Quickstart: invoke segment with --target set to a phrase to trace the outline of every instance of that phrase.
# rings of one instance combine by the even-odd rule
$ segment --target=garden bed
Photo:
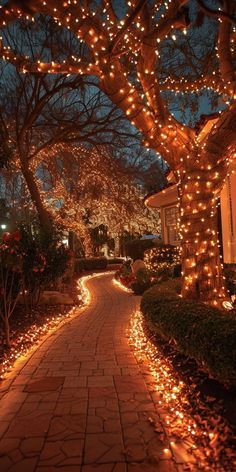
[[[73,279],[71,284],[66,287],[68,293],[73,300],[73,305],[39,305],[27,313],[24,311],[24,306],[20,305],[16,307],[15,311],[10,320],[11,330],[11,347],[7,348],[5,344],[5,337],[3,331],[1,322],[0,324],[0,380],[4,373],[10,369],[10,367],[19,356],[25,353],[35,344],[51,329],[55,327],[68,316],[70,316],[73,307],[81,306],[82,302],[79,298],[78,278],[77,277]]]
[[[206,372],[200,368],[196,362],[177,351],[175,347],[158,335],[153,333],[150,329],[144,317],[138,332],[144,332],[144,337],[141,333],[142,343],[138,342],[138,346],[142,345],[142,350],[146,352],[144,346],[148,345],[147,352],[150,353],[152,365],[152,371],[155,372],[155,362],[157,363],[158,381],[156,388],[158,397],[161,401],[163,411],[172,407],[172,413],[169,414],[168,419],[172,433],[175,423],[175,416],[176,410],[183,410],[184,417],[190,417],[197,426],[196,433],[194,437],[197,446],[204,448],[207,453],[210,468],[206,470],[232,471],[234,468],[236,457],[235,453],[236,449],[236,388],[227,388],[214,379],[210,378]],[[167,395],[175,390],[168,391],[170,383],[172,387],[181,385],[181,394],[177,393],[171,400]],[[163,391],[163,385],[166,385],[167,390]],[[149,347],[150,343],[153,347],[153,349]],[[163,375],[167,373],[167,378]]]
[[[141,301],[141,310],[145,317],[150,328],[153,333],[157,334],[169,342],[173,342],[178,350],[183,354],[193,359],[215,378],[223,383],[236,386],[236,311],[228,312],[191,300],[182,300],[174,290],[157,284],[156,286],[146,291]]]

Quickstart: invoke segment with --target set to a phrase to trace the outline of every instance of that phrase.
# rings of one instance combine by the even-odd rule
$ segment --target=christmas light
[[[199,410],[195,413],[194,407],[191,403],[191,392],[187,382],[181,379],[178,373],[162,352],[145,333],[145,322],[141,313],[137,311],[132,314],[129,331],[129,340],[139,365],[147,374],[147,385],[156,407],[158,418],[157,426],[160,428],[159,422],[165,433],[165,443],[169,444],[169,447],[163,447],[163,453],[173,458],[180,450],[181,458],[187,463],[191,462],[193,470],[197,469],[212,472],[212,467],[216,470],[233,470],[235,457],[233,450],[229,447],[225,448],[226,440],[231,438],[233,431],[230,433],[228,424],[220,416],[215,417],[210,407],[207,409],[198,397]],[[149,419],[155,430],[156,420],[150,415]]]
[[[182,0],[154,2],[152,10],[145,3],[145,15],[142,2],[125,1],[123,15],[117,15],[110,2],[105,1],[100,10],[96,11],[91,7],[90,2],[82,3],[64,2],[55,9],[55,1],[49,0],[35,4],[33,0],[27,1],[27,8],[22,3],[12,1],[2,7],[0,22],[2,27],[19,17],[32,21],[36,11],[52,17],[58,25],[72,32],[79,41],[86,43],[90,52],[90,59],[86,62],[70,56],[60,63],[55,62],[45,63],[41,60],[35,62],[26,56],[18,57],[4,41],[1,48],[3,57],[12,63],[23,72],[84,74],[96,76],[99,86],[141,132],[144,136],[145,146],[159,152],[175,173],[179,194],[180,226],[183,266],[183,296],[202,299],[208,303],[221,305],[227,295],[223,282],[217,237],[217,198],[227,174],[230,161],[236,150],[232,131],[235,127],[235,74],[233,62],[235,27],[218,11],[215,18],[219,23],[211,53],[212,61],[208,49],[196,66],[197,55],[191,53],[191,46],[195,52],[188,29],[192,24]],[[176,92],[191,104],[192,97],[202,97],[204,91],[208,94],[221,99],[224,106],[219,108],[219,112],[200,120],[194,128],[181,123],[172,115],[169,104],[176,103]],[[180,52],[186,59],[178,72],[175,67],[163,68],[163,50],[173,57]],[[206,232],[210,220],[210,227],[216,232]],[[190,264],[184,262],[189,256]],[[230,6],[223,5],[227,11]],[[186,187],[186,178],[190,179]],[[203,270],[204,265],[210,269]]]

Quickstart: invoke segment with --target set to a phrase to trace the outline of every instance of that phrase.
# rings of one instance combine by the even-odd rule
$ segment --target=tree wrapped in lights
[[[158,232],[159,222],[156,212],[147,208],[143,209],[143,202],[144,194],[136,182],[139,172],[139,168],[133,164],[130,154],[128,162],[114,155],[111,148],[104,146],[89,148],[79,145],[58,145],[39,156],[41,168],[41,174],[37,181],[44,204],[52,215],[54,221],[73,231],[84,240],[87,255],[91,252],[91,242],[89,236],[89,227],[93,228],[101,224],[105,224],[111,234],[120,234],[127,228],[141,232]],[[85,223],[88,218],[90,224]],[[55,152],[58,158],[55,159]]]
[[[1,151],[6,156],[10,156],[8,160],[12,168],[23,175],[33,203],[37,211],[40,223],[45,232],[50,232],[52,225],[51,216],[43,204],[37,183],[37,178],[40,174],[40,159],[53,149],[56,160],[56,145],[63,144],[69,146],[73,143],[85,143],[90,145],[107,143],[122,146],[127,138],[132,133],[127,128],[127,121],[120,110],[110,102],[104,94],[95,88],[97,84],[93,83],[92,93],[90,83],[80,75],[73,76],[67,75],[27,74],[23,75],[9,63],[2,60],[0,64],[1,76],[0,123],[0,134],[2,138]],[[22,55],[24,51],[35,49],[34,53],[35,57],[47,56],[49,44],[52,50],[51,55],[57,60],[63,56],[63,47],[68,51],[73,49],[73,37],[65,33],[62,37],[58,34],[58,29],[52,24],[51,20],[42,17],[39,21],[39,28],[29,24],[15,25],[7,31],[9,44],[16,47],[15,38],[18,34],[17,46],[18,50]],[[77,53],[82,53],[82,47],[78,48]],[[40,38],[42,45],[38,46]]]
[[[174,172],[178,187],[181,212],[182,254],[183,264],[183,297],[197,298],[217,304],[225,297],[217,237],[217,199],[235,151],[235,73],[233,65],[235,53],[233,47],[235,4],[227,0],[219,4],[219,9],[213,11],[202,2],[197,2],[200,15],[196,13],[197,6],[186,0],[153,1],[133,0],[126,2],[99,1],[95,3],[73,0],[67,0],[59,5],[55,0],[9,0],[1,11],[1,22],[2,28],[20,17],[35,20],[34,14],[40,12],[51,16],[58,26],[69,29],[79,41],[83,41],[88,47],[87,56],[69,56],[60,62],[50,62],[30,57],[20,57],[10,49],[2,46],[2,56],[24,73],[82,74],[95,76],[102,91],[125,112],[130,121],[143,133],[146,146],[159,152]],[[201,97],[205,94],[217,102],[221,99],[223,103],[214,119],[210,116],[201,121],[199,126],[190,127],[174,117],[173,112],[178,106],[178,97],[183,95],[183,102],[188,101],[194,109],[197,95]]]

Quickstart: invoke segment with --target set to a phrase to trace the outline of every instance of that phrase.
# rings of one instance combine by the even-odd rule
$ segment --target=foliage
[[[116,273],[116,278],[120,280],[124,285],[132,289],[135,294],[140,295],[142,294],[152,286],[156,286],[157,284],[157,290],[166,290],[170,290],[177,293],[181,293],[181,278],[169,278],[169,268],[168,271],[168,276],[163,278],[163,273],[161,276],[153,273],[153,272],[146,268],[141,268],[137,271],[136,276],[133,275],[131,269],[131,260],[129,260],[124,262],[122,266]],[[170,276],[173,277],[173,271]],[[164,270],[162,267],[162,272]],[[163,284],[163,279],[165,281]]]
[[[184,300],[178,297],[176,293],[170,288],[159,285],[148,290],[144,295],[141,302],[141,309],[152,331],[169,341],[174,340],[178,349],[184,354],[193,358],[205,368],[215,377],[222,382],[232,384],[236,384],[236,318],[235,313],[225,313],[219,309],[200,303],[189,300]]]
[[[123,262],[122,266],[116,271],[115,276],[116,279],[120,280],[121,283],[128,288],[131,288],[131,284],[135,281],[135,278],[132,273],[131,266],[132,261],[131,259],[127,259],[127,260]]]
[[[130,257],[134,260],[139,259],[143,259],[145,251],[153,247],[153,241],[148,239],[140,240],[142,239],[132,239],[134,240],[127,241],[125,244],[125,249],[126,255]]]
[[[51,234],[40,232],[39,228],[33,231],[27,225],[21,225],[21,243],[22,253],[24,254],[23,261],[23,271],[24,287],[28,294],[31,305],[36,304],[39,298],[40,292],[51,283],[54,282],[64,274],[66,270],[69,256],[68,250],[61,242],[61,233],[55,227]]]
[[[107,228],[106,226],[101,224],[102,225],[97,226],[94,228],[92,228],[89,230],[90,234],[91,242],[93,249],[93,254],[96,255],[96,254],[99,255],[99,251],[101,246],[102,246],[106,243],[108,243],[109,239]]]
[[[1,317],[4,323],[7,344],[10,345],[9,324],[9,318],[13,313],[19,298],[20,293],[22,293],[26,308],[29,304],[32,306],[38,303],[41,290],[63,275],[67,267],[69,254],[67,249],[60,242],[60,232],[54,230],[50,235],[42,233],[34,227],[34,231],[26,225],[22,225],[19,231],[18,230],[13,233],[5,233],[2,238],[2,242],[0,246],[0,259],[1,264],[0,277],[0,311]]]
[[[124,260],[122,257],[115,257],[113,258],[109,258],[108,260],[108,264],[123,264]]]
[[[11,234],[7,233],[3,234],[0,246],[0,317],[3,322],[4,326],[6,341],[7,345],[10,345],[9,320],[14,311],[18,299],[22,288],[22,264],[23,254],[20,246],[21,240],[21,234],[17,231]]]
[[[131,266],[132,260],[130,259],[128,259],[124,261],[122,266],[120,270],[118,271],[118,275],[124,276],[129,275],[130,275],[132,271],[131,270]]]
[[[224,269],[224,273],[226,285],[227,290],[229,291],[230,295],[235,295],[236,293],[236,267],[231,266],[229,265]]]
[[[172,278],[160,283],[156,286],[156,290],[158,290],[158,289],[162,292],[173,292],[179,294],[181,293],[181,289],[182,285],[181,278]]]
[[[180,263],[180,247],[168,244],[161,244],[163,243],[157,245],[149,250],[145,251],[144,261],[148,268],[154,272],[160,268],[164,265],[164,267],[168,266],[170,268]]]
[[[108,259],[105,257],[96,257],[92,258],[80,258],[76,259],[75,264],[75,270],[77,274],[78,274],[83,271],[89,271],[102,269],[106,270],[108,263]]]
[[[54,2],[12,0],[3,2],[1,13],[1,25],[4,29],[2,52],[5,61],[11,62],[16,70],[27,72],[19,78],[26,85],[20,100],[13,98],[13,105],[19,103],[17,121],[25,136],[21,136],[19,150],[28,150],[32,142],[31,156],[20,156],[22,171],[32,156],[37,143],[46,147],[48,143],[61,141],[70,142],[87,138],[87,142],[94,142],[94,126],[100,119],[101,125],[96,135],[102,136],[107,135],[113,141],[125,120],[114,130],[113,126],[117,113],[108,113],[109,125],[103,119],[105,114],[99,98],[97,106],[92,111],[89,105],[92,98],[85,88],[87,77],[94,88],[98,87],[123,113],[142,135],[144,146],[160,153],[177,177],[181,210],[180,215],[180,226],[182,234],[183,273],[183,296],[201,296],[205,301],[219,303],[225,298],[217,239],[217,194],[222,188],[235,148],[235,132],[236,116],[235,112],[234,29],[234,9],[231,1],[217,3],[223,8],[210,9],[201,2],[173,1],[145,2],[116,1],[76,2],[77,22],[74,13],[74,2],[61,2],[57,9],[53,8]],[[202,265],[198,263],[198,256],[204,247],[207,271],[202,278]],[[21,119],[24,101],[30,110],[25,120]],[[17,22],[16,11],[21,19],[28,19],[32,13],[34,22]],[[15,80],[9,80],[9,67],[4,79],[10,89]],[[85,105],[79,92],[80,86],[87,100]],[[62,108],[71,109],[69,121]],[[67,90],[60,101],[62,91],[65,87],[63,80],[67,82]],[[51,26],[52,35],[48,35],[48,27],[42,28],[43,24]],[[45,135],[45,128],[48,139],[41,142],[40,137]],[[9,93],[3,93],[4,100],[9,101]],[[38,116],[37,109],[44,112]],[[12,120],[6,119],[6,125]],[[65,25],[61,18],[66,18]]]
[[[151,285],[152,283],[151,279],[151,275],[149,271],[148,270],[144,268],[141,268],[137,271],[135,280],[131,283],[131,287],[133,291],[136,295],[140,295],[144,293]]]
[[[168,280],[169,278],[178,277],[181,275],[180,252],[180,247],[167,244],[163,244],[161,243],[154,247],[149,250],[145,251],[144,261],[147,267],[152,273],[156,278],[158,282]]]

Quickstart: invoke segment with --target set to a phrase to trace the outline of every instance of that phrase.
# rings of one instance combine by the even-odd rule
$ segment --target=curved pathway
[[[92,296],[90,305],[84,310],[78,310],[78,316],[59,329],[44,342],[24,364],[7,391],[3,393],[0,405],[0,472],[23,472],[131,472],[148,471],[170,472],[186,470],[176,466],[171,458],[166,457],[163,443],[154,428],[151,420],[156,413],[155,405],[145,382],[144,369],[140,369],[129,343],[127,331],[130,315],[139,306],[139,298],[122,290],[113,284],[111,275],[104,275],[89,280],[86,284]]]

